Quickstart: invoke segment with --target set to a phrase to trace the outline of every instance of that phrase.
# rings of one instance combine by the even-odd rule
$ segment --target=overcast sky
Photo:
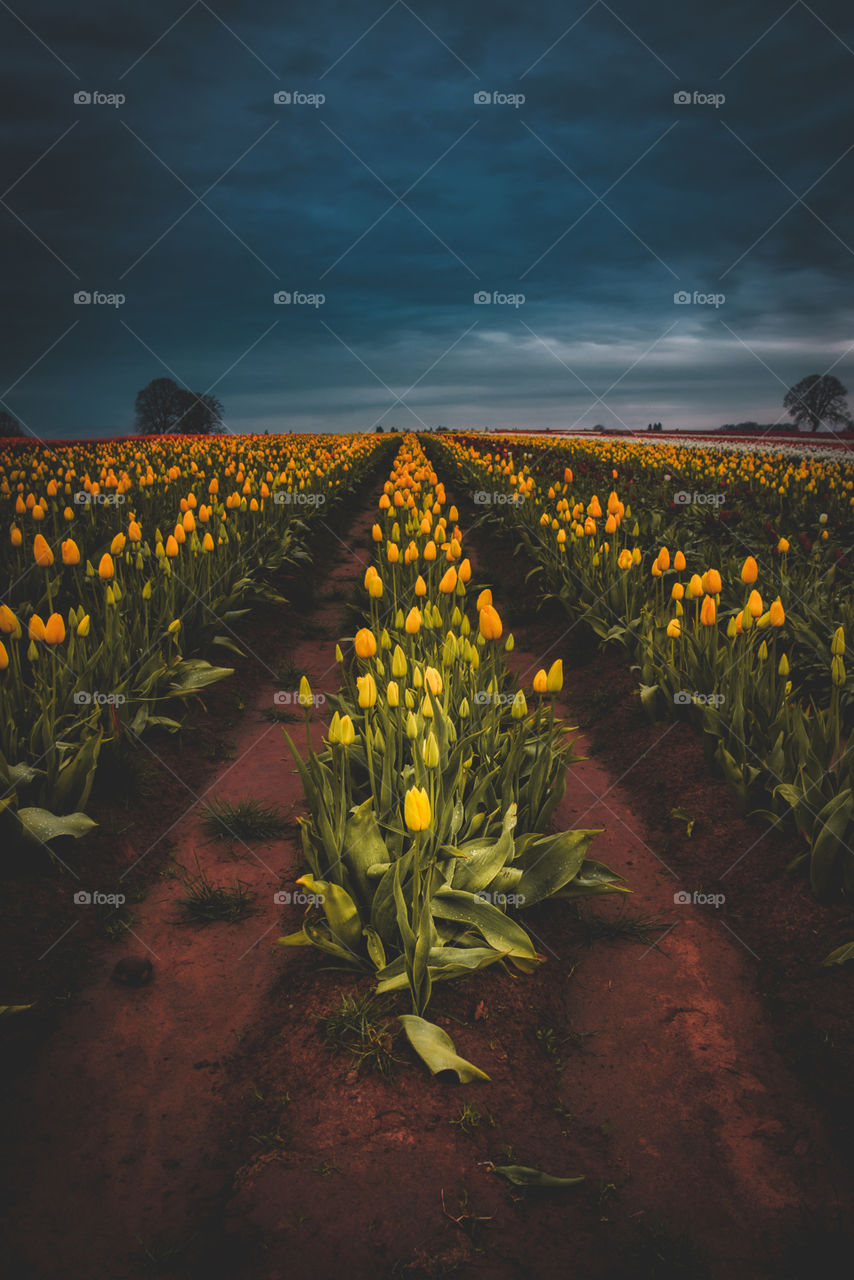
[[[76,3],[0,0],[3,331],[0,346],[0,398],[9,411],[41,436],[105,434],[131,428],[136,391],[158,375],[221,398],[232,431],[499,426],[707,427],[747,419],[774,422],[788,384],[829,367],[854,391],[854,9],[840,0],[697,3],[657,0],[413,3],[243,0]]]

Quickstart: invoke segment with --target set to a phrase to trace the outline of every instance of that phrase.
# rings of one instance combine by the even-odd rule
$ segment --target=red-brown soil
[[[492,1080],[463,1087],[432,1080],[397,1038],[398,1067],[388,1080],[329,1055],[316,1022],[355,981],[304,951],[275,949],[271,940],[294,926],[301,909],[273,903],[273,892],[300,867],[294,836],[233,855],[199,831],[197,795],[252,796],[291,809],[301,796],[279,729],[260,718],[276,687],[269,674],[289,653],[317,692],[335,688],[334,641],[353,629],[341,606],[370,557],[368,512],[359,516],[316,575],[328,597],[304,617],[254,613],[242,631],[254,652],[204,703],[215,722],[235,695],[246,704],[244,716],[227,734],[236,755],[214,774],[198,760],[199,725],[184,731],[181,744],[158,742],[153,786],[165,795],[175,861],[193,866],[193,851],[214,880],[245,879],[257,893],[258,913],[240,924],[176,925],[179,882],[155,878],[135,912],[133,950],[154,951],[154,982],[136,991],[110,982],[112,965],[130,946],[68,936],[49,953],[62,978],[41,980],[46,1000],[60,981],[82,988],[42,1024],[43,1043],[17,1045],[25,1066],[5,1095],[14,1124],[8,1233],[15,1277],[239,1276],[248,1280],[385,1277],[698,1277],[769,1280],[827,1270],[842,1236],[852,1181],[817,1096],[828,1078],[840,1089],[835,1048],[792,1056],[791,1025],[817,1045],[824,1025],[840,1037],[848,974],[817,970],[817,961],[845,934],[842,913],[813,903],[799,883],[777,876],[787,851],[760,843],[719,883],[722,873],[761,832],[737,817],[724,787],[706,773],[699,743],[685,726],[648,726],[639,714],[632,677],[611,657],[568,672],[564,702],[570,722],[596,717],[574,746],[588,760],[571,765],[559,825],[605,828],[590,851],[625,876],[633,896],[596,904],[595,917],[649,913],[662,921],[646,940],[587,943],[585,923],[568,903],[545,904],[522,917],[548,961],[530,978],[492,970],[468,982],[437,987],[430,1013]],[[561,617],[532,617],[514,566],[493,547],[476,568],[518,640],[511,661],[528,688],[534,670],[567,650]],[[568,1190],[523,1193],[489,1171],[492,1164],[523,1164],[587,1180]],[[166,824],[134,809],[114,850],[115,865],[128,866]],[[32,881],[4,885],[22,914],[39,896]],[[18,931],[19,999],[30,997],[36,967],[25,960]],[[724,905],[674,903],[681,890],[726,894]],[[697,819],[692,837],[669,814],[678,805]],[[322,708],[313,714],[313,740],[321,736]]]

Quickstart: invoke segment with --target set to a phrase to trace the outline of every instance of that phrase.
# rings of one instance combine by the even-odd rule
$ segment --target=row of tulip
[[[308,519],[363,476],[378,445],[368,437],[227,438],[214,441],[178,437],[166,440],[57,447],[9,446],[0,456],[0,510],[7,532],[1,555],[6,586],[0,613],[0,810],[30,838],[46,843],[57,835],[82,835],[94,825],[84,813],[103,744],[132,740],[152,725],[175,731],[182,701],[232,672],[207,660],[214,647],[240,652],[232,627],[257,597],[278,598],[270,585],[275,570],[306,555],[300,543]]]
[[[631,447],[608,444],[597,474],[611,490],[606,500],[588,488],[555,450],[515,462],[512,441],[504,458],[470,441],[444,441],[440,456],[471,489],[483,492],[488,484],[500,498],[489,505],[532,559],[547,593],[560,601],[576,624],[588,627],[603,645],[620,645],[638,666],[641,701],[651,718],[690,716],[702,731],[707,758],[725,775],[742,810],[758,809],[776,823],[791,812],[807,846],[794,865],[808,864],[813,890],[820,896],[854,892],[854,686],[844,664],[845,628],[854,624],[854,601],[848,568],[835,554],[851,522],[851,469],[841,460],[791,460],[705,457],[698,451],[691,452],[692,481],[710,487],[721,470],[756,474],[776,513],[773,544],[765,551],[734,538],[731,531],[684,519],[681,511],[667,513],[667,493],[655,488],[654,468],[673,464],[671,448],[655,463],[630,503],[620,470],[606,463],[630,459],[635,480],[641,465]],[[822,503],[832,495],[836,522],[831,538],[826,512],[819,513],[815,541],[798,537],[795,519],[806,515],[818,482]],[[574,455],[589,472],[594,445],[585,441]]]
[[[565,768],[571,756],[566,730],[555,717],[553,696],[563,686],[562,662],[538,672],[529,691],[515,686],[504,657],[513,647],[488,588],[480,591],[471,610],[472,566],[463,551],[457,511],[414,436],[403,442],[379,502],[374,561],[365,573],[365,615],[348,662],[338,648],[342,688],[329,702],[334,712],[322,751],[313,751],[308,733],[311,690],[305,680],[300,691],[306,706],[306,757],[288,740],[303,782],[309,816],[301,821],[302,845],[309,870],[299,882],[316,898],[299,932],[279,940],[286,946],[312,946],[375,977],[378,991],[410,990],[413,1013],[401,1018],[410,1041],[432,1071],[453,1070],[463,1081],[483,1077],[482,1071],[457,1056],[445,1032],[423,1018],[434,984],[504,962],[528,973],[544,959],[514,913],[549,897],[569,898],[621,891],[620,877],[586,855],[594,830],[547,832],[565,787]]]

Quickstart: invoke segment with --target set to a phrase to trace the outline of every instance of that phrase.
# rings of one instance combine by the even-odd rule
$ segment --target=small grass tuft
[[[341,995],[338,1007],[320,1020],[325,1043],[333,1053],[347,1053],[355,1060],[357,1073],[366,1062],[378,1073],[388,1076],[399,1059],[392,1054],[392,1047],[397,1031],[392,1029],[384,1016],[387,1010],[384,1002],[371,991],[361,996]]]
[[[670,922],[653,914],[647,913],[636,913],[623,909],[614,917],[605,917],[579,908],[578,919],[581,929],[583,939],[589,947],[596,941],[634,941],[648,945],[667,929]]]
[[[203,820],[204,829],[210,838],[219,839],[231,842],[238,840],[246,841],[272,839],[281,836],[287,828],[286,816],[279,809],[262,805],[254,799],[245,798],[236,802],[219,799],[208,805]]]
[[[183,877],[186,895],[179,903],[192,922],[200,924],[222,921],[234,923],[245,918],[254,912],[254,896],[245,882],[236,879],[231,885],[214,885],[200,866],[196,857],[197,875],[191,875],[185,871]]]

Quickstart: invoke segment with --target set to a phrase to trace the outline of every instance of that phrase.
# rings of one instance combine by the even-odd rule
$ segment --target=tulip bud
[[[49,617],[45,625],[44,638],[45,643],[52,645],[57,645],[62,643],[65,639],[66,632],[64,620],[59,613],[52,613]]]
[[[679,638],[681,635],[681,624],[677,618],[673,618],[668,623],[666,631],[667,636],[672,639]]]
[[[768,650],[766,642],[763,640],[758,650],[758,656],[760,660],[764,662],[768,656]]]
[[[306,676],[302,676],[300,681],[299,692],[299,699],[300,705],[305,707],[313,705],[313,697],[310,684]]]
[[[431,812],[429,798],[425,789],[412,787],[407,791],[404,803],[404,819],[409,830],[417,832],[428,829],[431,819]]]
[[[561,691],[563,684],[563,671],[562,660],[558,659],[553,663],[549,669],[547,677],[547,693],[555,693]]]
[[[91,622],[89,614],[85,614],[77,625],[76,629],[76,633],[80,638],[85,638],[89,635]]]
[[[540,669],[536,674],[533,680],[533,688],[534,692],[541,695],[547,693],[548,677],[545,669]]]
[[[435,768],[439,763],[440,755],[438,742],[432,729],[422,745],[422,759],[425,765],[429,768]]]
[[[785,621],[785,613],[779,597],[771,604],[769,611],[771,625],[777,627],[782,627]]]
[[[727,636],[731,639],[735,638],[738,632],[736,617],[734,616],[729,619],[727,627]]]
[[[114,567],[112,559],[109,554],[104,554],[99,562],[98,575],[101,580],[109,581],[114,575]]]
[[[406,735],[408,739],[414,741],[418,735],[417,721],[412,711],[410,709],[406,722]]]
[[[778,674],[785,677],[789,676],[790,670],[789,663],[785,652],[781,657],[778,666]]]
[[[76,543],[73,539],[67,539],[62,542],[61,547],[62,563],[67,566],[73,566],[79,564],[81,558],[79,549]]]
[[[340,644],[336,644],[335,653],[335,658],[337,663],[342,664],[344,659],[343,658],[343,653],[340,647]]]
[[[336,711],[331,720],[328,733],[328,740],[330,744],[336,743],[340,743],[340,714]]]
[[[843,659],[841,655],[834,655],[831,664],[831,676],[832,684],[838,688],[844,687],[846,679],[846,674]]]
[[[707,626],[714,626],[716,621],[716,609],[715,602],[712,595],[706,595],[703,600],[700,613],[700,620],[702,625]]]
[[[422,615],[418,608],[413,606],[409,611],[406,617],[405,624],[406,634],[413,635],[417,634],[421,627],[422,623]]]
[[[696,599],[703,595],[703,582],[699,575],[695,573],[690,580],[687,589],[687,595],[691,598]]]
[[[396,643],[392,658],[392,662],[391,666],[392,674],[395,678],[400,679],[406,675],[407,669],[407,659],[400,645]]]
[[[373,675],[369,673],[365,675],[357,678],[358,698],[358,703],[361,709],[371,708],[375,705],[377,697],[377,690],[375,681]]]
[[[515,640],[513,634],[509,633],[504,647],[505,651],[509,653],[512,652],[515,646]]]
[[[845,647],[844,628],[840,625],[835,631],[832,639],[831,650],[833,656],[843,656],[845,652]]]
[[[386,696],[388,707],[395,708],[399,707],[399,687],[396,681],[392,681],[387,684]]]
[[[460,718],[464,720],[468,718],[470,714],[470,706],[467,698],[464,698],[458,708],[458,714]]]
[[[141,593],[143,599],[148,601],[151,597],[152,593],[152,585],[150,581],[146,581]]]
[[[8,653],[4,644],[0,641],[0,671],[8,669],[9,661]]]
[[[764,608],[761,596],[755,589],[750,592],[747,604],[747,606],[753,618],[757,618],[763,613]]]
[[[518,720],[524,718],[527,714],[528,710],[527,703],[523,691],[519,689],[514,698],[511,708],[511,717]]]
[[[177,636],[177,634],[181,628],[182,623],[180,618],[175,619],[168,625],[167,630],[171,635]]]
[[[480,633],[484,639],[494,641],[500,639],[503,629],[500,617],[496,609],[489,602],[480,607],[479,625]],[[489,594],[491,600],[491,593],[481,593],[481,600],[485,594]]]
[[[15,632],[19,625],[16,616],[7,605],[0,605],[0,630],[3,634],[10,635]]]
[[[351,746],[355,738],[355,729],[350,715],[344,715],[340,721],[339,731],[341,744],[346,747]]]
[[[354,645],[357,656],[363,659],[372,657],[376,654],[377,648],[376,640],[371,630],[367,628],[361,628],[356,634],[354,641]]]

